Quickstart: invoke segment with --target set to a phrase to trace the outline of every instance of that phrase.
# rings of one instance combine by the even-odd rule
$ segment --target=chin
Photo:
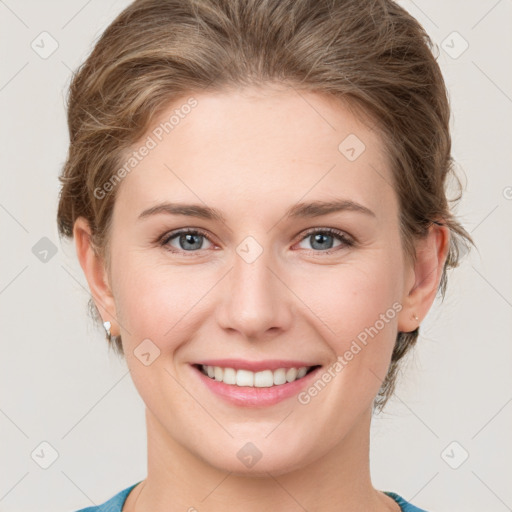
[[[206,448],[202,449],[195,444],[195,454],[213,467],[219,470],[241,476],[268,477],[269,473],[276,476],[288,473],[301,468],[311,463],[314,458],[308,453],[306,445],[297,438],[297,443],[291,442],[284,444],[276,438],[273,442],[268,439],[250,441],[230,439],[228,443],[216,446],[216,451]]]

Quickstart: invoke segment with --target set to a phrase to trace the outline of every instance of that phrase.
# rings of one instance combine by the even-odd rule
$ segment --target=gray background
[[[108,351],[102,331],[94,326],[85,312],[89,293],[72,244],[60,244],[56,230],[57,178],[67,151],[65,96],[71,73],[90,52],[94,41],[129,1],[34,1],[0,0],[0,53],[1,162],[0,219],[2,238],[0,288],[1,337],[0,378],[0,511],[68,512],[105,501],[117,492],[145,477],[146,459],[144,406],[134,387],[125,364]],[[512,511],[511,461],[512,457],[512,320],[512,182],[510,140],[512,113],[512,0],[441,1],[405,0],[399,2],[417,18],[440,48],[439,60],[449,89],[452,106],[453,153],[467,189],[456,213],[479,245],[457,270],[452,271],[444,304],[437,300],[422,325],[419,345],[407,361],[395,398],[372,424],[371,468],[375,488],[395,491],[431,512]],[[457,31],[470,46],[460,55],[464,41],[452,32]],[[56,254],[43,251],[55,245]],[[59,47],[49,56],[53,44]]]

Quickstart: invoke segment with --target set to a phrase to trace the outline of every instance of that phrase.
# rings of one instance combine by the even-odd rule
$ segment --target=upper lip
[[[320,366],[316,363],[311,363],[303,361],[293,360],[279,360],[275,359],[269,360],[254,361],[238,359],[212,359],[210,360],[204,360],[194,363],[198,365],[215,366],[226,368],[242,369],[256,372],[266,370],[275,370],[281,368],[291,368],[293,367],[298,368],[303,367]]]

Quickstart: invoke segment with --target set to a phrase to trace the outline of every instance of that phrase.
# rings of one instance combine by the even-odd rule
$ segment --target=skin
[[[130,493],[123,511],[227,510],[334,511],[399,511],[396,502],[372,486],[369,467],[369,438],[372,403],[386,374],[397,332],[414,330],[434,301],[448,247],[449,229],[434,225],[426,238],[417,242],[417,263],[407,262],[400,245],[397,196],[391,186],[392,176],[379,135],[339,102],[319,94],[269,85],[259,88],[193,94],[199,103],[118,185],[111,235],[111,274],[90,246],[88,221],[79,217],[74,228],[77,254],[102,317],[112,323],[112,335],[121,334],[127,364],[136,387],[146,405],[148,444],[148,477]],[[189,365],[205,358],[284,359],[315,361],[329,368],[365,327],[371,326],[396,302],[403,307],[309,404],[300,404],[295,396],[263,409],[230,405],[207,389]],[[297,203],[346,197],[373,210],[375,217],[350,210],[314,218],[286,219],[283,212]],[[161,213],[139,221],[140,212],[163,201],[201,204],[221,210],[226,222]],[[167,244],[179,254],[154,243],[160,235],[187,227],[204,229],[208,238],[199,236],[193,249],[177,236]],[[355,161],[349,161],[337,148],[349,134],[356,134],[367,148]],[[357,241],[351,248],[334,236],[319,246],[308,229],[337,228]],[[252,236],[264,251],[256,260],[248,264],[235,250],[247,236]],[[160,349],[160,355],[146,367],[133,352],[147,337]],[[235,454],[249,441],[263,454],[252,468],[245,467]],[[173,103],[151,127],[168,118],[185,100]]]

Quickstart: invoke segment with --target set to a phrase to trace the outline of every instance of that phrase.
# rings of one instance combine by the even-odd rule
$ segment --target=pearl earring
[[[111,341],[111,322],[109,321],[105,321],[103,324],[104,327],[106,332],[106,337],[109,342]]]

